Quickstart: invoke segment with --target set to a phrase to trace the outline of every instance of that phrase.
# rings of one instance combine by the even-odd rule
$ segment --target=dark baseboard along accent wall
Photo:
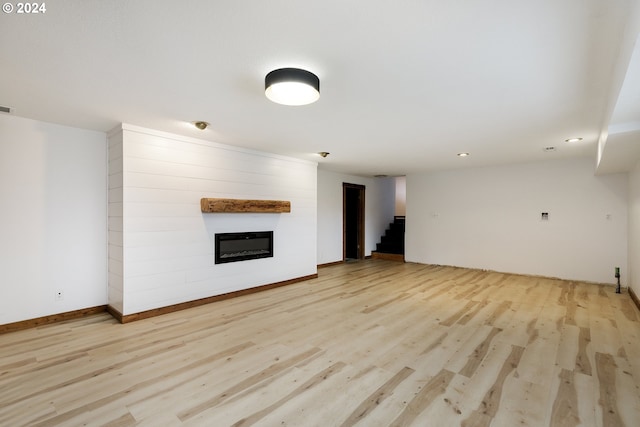
[[[119,323],[123,323],[122,318],[123,320],[123,316],[122,313],[110,305],[107,305],[106,310],[110,315],[116,319]]]
[[[332,262],[317,265],[317,268],[324,268],[341,264],[346,263],[342,260],[338,261]]]
[[[310,275],[301,277],[279,282],[246,289],[209,297],[168,306],[128,315],[123,315],[111,307],[107,310],[121,323],[127,323],[174,312],[232,298],[259,292],[308,280],[313,279],[318,277],[317,273]]]
[[[107,306],[103,305],[104,306],[99,306],[66,312],[17,322],[1,325],[0,326],[0,334],[2,334],[41,326],[80,318],[108,311]]]
[[[338,261],[330,262],[322,264],[318,264],[317,267],[318,269],[323,268],[329,267],[342,264],[344,264],[347,262],[344,260],[340,260]],[[370,254],[369,256],[365,256],[364,260],[372,259],[372,257]]]

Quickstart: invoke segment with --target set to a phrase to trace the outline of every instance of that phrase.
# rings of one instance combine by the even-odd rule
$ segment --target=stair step
[[[404,246],[385,244],[379,243],[377,244],[376,245],[376,251],[380,252],[389,253],[404,253]]]
[[[373,251],[371,255],[372,258],[377,259],[382,259],[400,262],[404,262],[404,255],[402,254],[392,254],[384,253]]]
[[[385,229],[385,233],[381,238],[380,243],[377,243],[375,252],[387,254],[391,254],[395,256],[402,255],[403,257],[404,251],[405,219],[405,217],[395,216],[393,222],[389,224],[389,228]]]

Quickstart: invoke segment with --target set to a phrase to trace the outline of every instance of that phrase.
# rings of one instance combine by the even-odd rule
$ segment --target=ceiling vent
[[[4,106],[0,106],[0,112],[5,113],[11,113],[11,108],[9,107]]]

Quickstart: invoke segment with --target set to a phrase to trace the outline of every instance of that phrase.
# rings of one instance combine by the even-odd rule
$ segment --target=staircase
[[[372,258],[385,259],[404,262],[404,245],[405,223],[405,216],[395,216],[394,220],[381,238],[381,242],[376,244],[376,250],[372,252]]]

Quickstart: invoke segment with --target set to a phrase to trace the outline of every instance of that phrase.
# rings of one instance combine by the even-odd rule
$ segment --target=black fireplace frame
[[[266,258],[274,256],[273,245],[273,231],[261,231],[257,232],[246,232],[224,233],[215,233],[215,264],[219,264],[256,259]],[[224,245],[230,242],[235,241],[238,245],[243,246],[243,242],[258,239],[263,240],[268,239],[267,245],[262,247],[254,252],[249,251],[243,254],[241,251],[234,255],[230,255],[222,250]]]

